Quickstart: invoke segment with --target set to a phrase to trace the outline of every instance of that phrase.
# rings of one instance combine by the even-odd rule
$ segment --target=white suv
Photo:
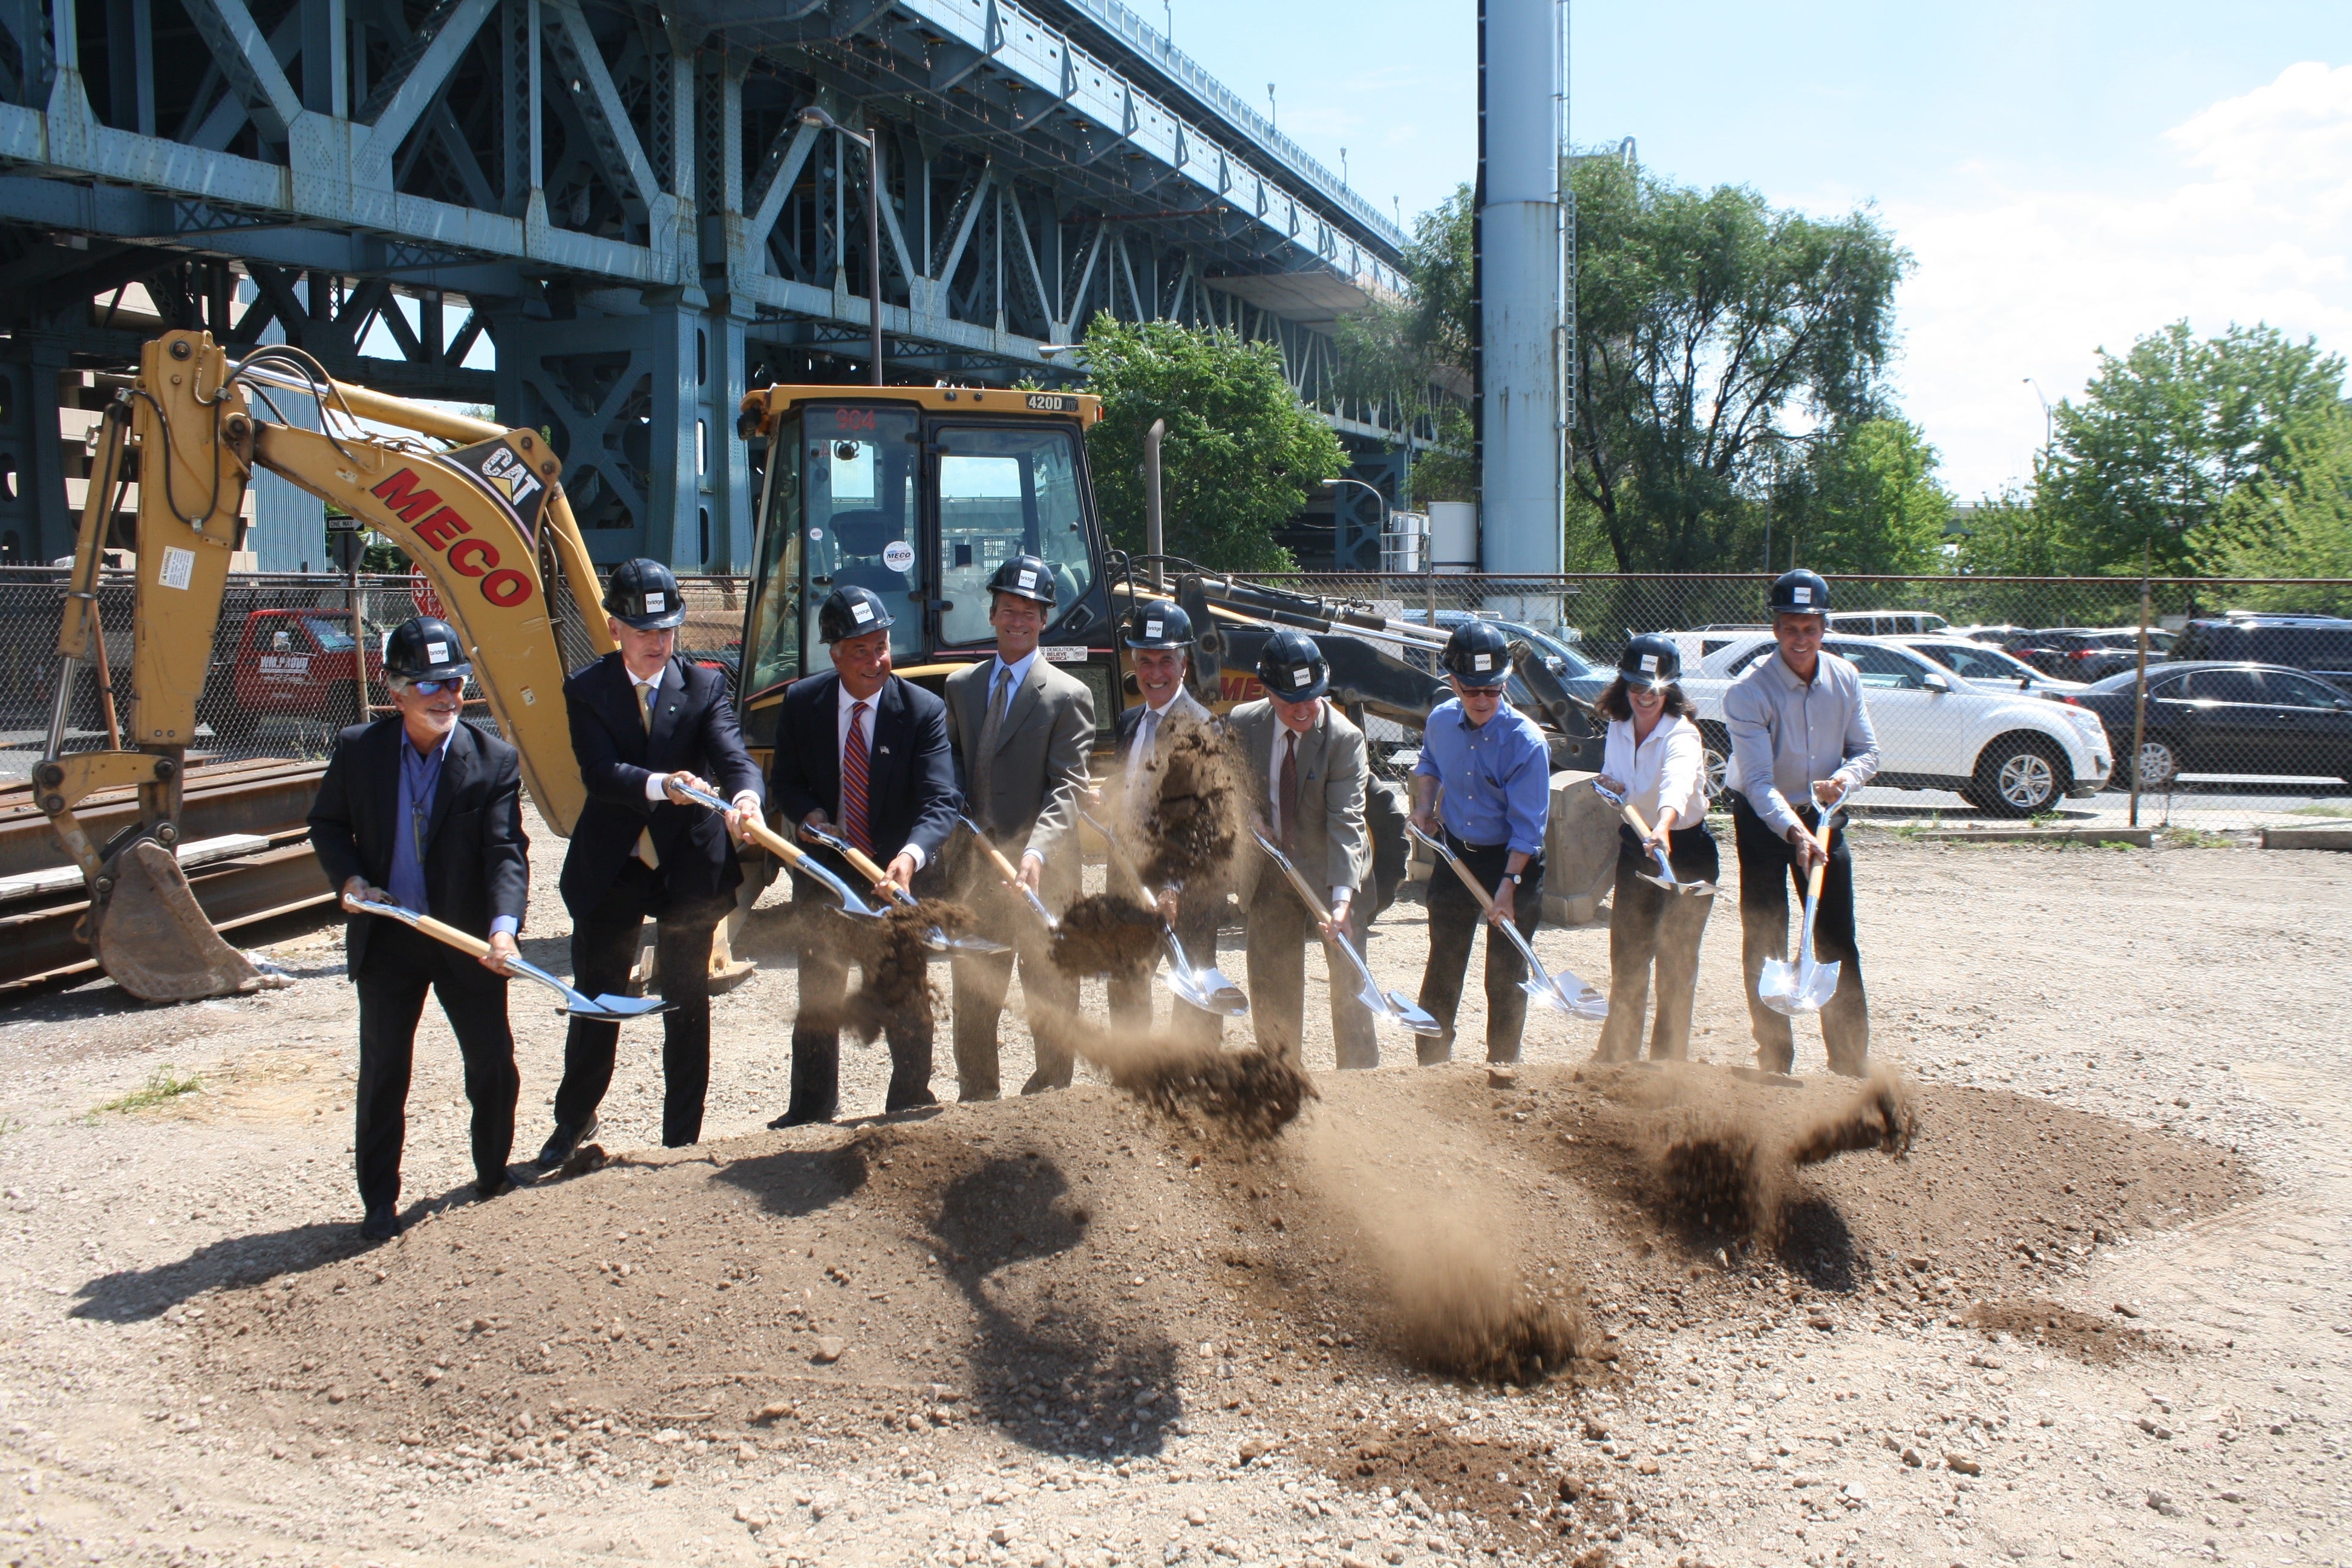
[[[1979,686],[1894,643],[1832,634],[1822,646],[1856,666],[1881,752],[1875,785],[1904,789],[1953,791],[1990,816],[2026,816],[2052,809],[2061,797],[2090,795],[2104,787],[2114,763],[2108,739],[2094,713],[2021,694],[2010,688]],[[1719,791],[1730,751],[1722,699],[1731,681],[1774,650],[1769,636],[1749,635],[1710,653],[1680,683],[1697,708],[1706,743],[1710,793]]]

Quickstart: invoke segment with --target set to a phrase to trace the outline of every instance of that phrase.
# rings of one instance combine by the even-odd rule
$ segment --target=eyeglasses
[[[409,689],[421,696],[429,698],[445,691],[460,692],[466,684],[467,676],[461,675],[437,679],[419,679],[409,682]]]

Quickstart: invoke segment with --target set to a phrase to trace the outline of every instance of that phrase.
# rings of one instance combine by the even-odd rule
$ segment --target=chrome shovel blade
[[[554,989],[565,999],[564,1011],[575,1017],[620,1021],[670,1011],[675,1005],[661,997],[632,997],[603,993],[592,998],[567,984],[543,969],[518,958],[509,962],[509,970]]]
[[[950,936],[940,926],[935,924],[925,929],[920,937],[921,945],[929,951],[940,952],[958,952],[979,954],[993,954],[1010,951],[1007,945],[982,937],[965,935]],[[828,830],[803,826],[803,832],[807,837],[847,858],[852,852],[852,845]],[[911,893],[890,883],[890,897],[898,907],[916,908],[919,902]]]
[[[1385,995],[1387,1016],[1402,1027],[1417,1036],[1436,1037],[1444,1034],[1444,1026],[1431,1015],[1415,1002],[1399,991],[1390,990]]]
[[[1759,981],[1759,997],[1768,1007],[1792,1017],[1816,1014],[1835,995],[1843,965],[1838,961],[1822,964],[1804,958],[1796,966],[1779,961],[1768,961]]]

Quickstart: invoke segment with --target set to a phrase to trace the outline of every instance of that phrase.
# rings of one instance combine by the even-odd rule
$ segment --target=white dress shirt
[[[1664,805],[1676,809],[1676,827],[1686,826],[1705,818],[1704,742],[1696,725],[1678,715],[1664,714],[1647,737],[1637,744],[1632,720],[1611,721],[1606,730],[1602,773],[1623,784],[1626,800],[1654,826]]]
[[[1282,767],[1287,738],[1293,733],[1282,721],[1278,712],[1275,716],[1267,762],[1270,837],[1278,844],[1282,841],[1284,826],[1281,793]],[[1329,895],[1332,904],[1352,895],[1352,889],[1343,885],[1331,885]],[[1297,736],[1302,744],[1316,727],[1311,725],[1307,733]],[[1319,710],[1316,722],[1318,727],[1324,721]],[[1303,796],[1307,784],[1302,774],[1300,784]]]
[[[666,662],[651,678],[641,679],[623,667],[632,681],[633,695],[641,713],[649,713],[670,673],[671,666]],[[648,773],[646,784],[646,798],[658,804],[667,800],[667,785],[671,774],[664,772]],[[761,802],[756,791],[739,791],[731,803],[739,808],[759,811]]]
[[[837,707],[836,750],[837,763],[845,756],[854,710],[862,701],[866,709],[865,731],[868,752],[869,798],[868,802],[869,822],[871,814],[870,781],[871,777],[871,755],[880,692],[865,699],[855,698],[844,681],[837,686]],[[909,842],[902,847],[899,854],[912,857],[919,871],[928,864],[928,856],[919,845]],[[841,825],[837,822],[833,825],[836,831]],[[845,776],[845,770],[836,776]]]

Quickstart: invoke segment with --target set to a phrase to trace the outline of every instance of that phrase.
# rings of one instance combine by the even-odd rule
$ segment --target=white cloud
[[[2258,320],[2338,352],[2352,350],[2352,68],[2298,63],[2256,90],[2212,104],[2166,133],[2147,153],[2160,176],[2146,195],[2030,185],[1983,169],[1962,172],[1954,200],[1888,205],[1887,218],[1919,262],[1899,301],[1906,349],[1900,373],[1906,409],[1943,450],[1946,479],[1965,497],[2028,476],[2043,422],[2028,375],[2053,400],[2078,394],[2102,347],[2121,353],[2135,338],[2186,316],[2200,334]]]

